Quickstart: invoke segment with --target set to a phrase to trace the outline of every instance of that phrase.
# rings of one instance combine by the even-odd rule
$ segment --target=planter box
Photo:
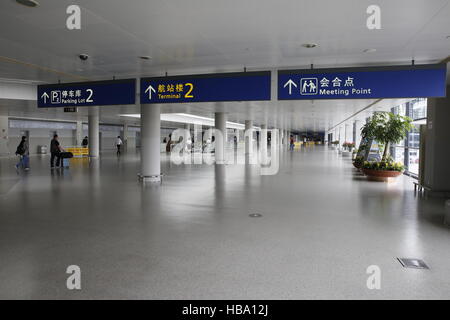
[[[389,178],[393,178],[397,177],[403,173],[399,171],[383,170],[376,170],[361,168],[362,171],[369,179],[377,181],[389,181]]]

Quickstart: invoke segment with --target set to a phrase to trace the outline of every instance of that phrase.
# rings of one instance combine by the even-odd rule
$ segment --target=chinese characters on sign
[[[325,94],[343,93],[348,96],[350,94],[350,90],[345,91],[341,91],[338,89],[332,90],[324,89],[330,87],[330,81],[333,88],[338,88],[343,87],[352,88],[352,93],[356,93],[358,89],[354,89],[354,78],[348,76],[346,79],[342,80],[338,77],[336,77],[332,80],[328,79],[329,78],[323,77],[318,83],[318,78],[300,78],[301,90],[301,94],[306,95],[317,95],[318,93]],[[367,91],[370,95],[370,87]]]
[[[141,103],[168,103],[201,102],[236,101],[257,101],[270,100],[270,72],[246,72],[242,73],[230,73],[164,77],[148,78],[141,79]]]
[[[278,72],[278,100],[325,99],[353,99],[386,98],[433,97],[440,97],[445,96],[446,67],[441,64],[438,65],[406,66],[394,67],[364,68],[328,69],[288,70]]]
[[[144,92],[148,94],[149,101],[152,99],[152,93],[156,93],[155,99],[161,100],[168,99],[183,99],[181,98],[190,99],[195,97],[191,94],[195,86],[191,83],[176,83],[172,84],[161,84],[157,85],[156,92],[151,83]]]
[[[91,82],[69,83],[63,84],[39,85],[37,92],[38,107],[43,108],[53,107],[88,106],[114,105],[121,104],[135,104],[136,83],[135,79],[128,79],[124,80],[99,81]]]

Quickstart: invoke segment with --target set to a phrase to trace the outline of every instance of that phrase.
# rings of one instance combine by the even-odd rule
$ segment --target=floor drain
[[[407,268],[424,269],[429,269],[429,268],[425,263],[423,260],[411,258],[397,258],[400,263],[401,263],[403,267]]]
[[[257,213],[253,213],[248,215],[250,216],[248,217],[255,218],[262,217],[262,214]]]

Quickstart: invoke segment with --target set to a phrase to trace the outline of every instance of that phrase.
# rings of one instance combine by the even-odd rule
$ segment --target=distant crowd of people
[[[60,145],[57,134],[55,134],[50,142],[50,151],[51,155],[50,160],[50,167],[51,169],[63,167],[63,159],[67,153],[64,148]],[[22,168],[26,171],[30,170],[29,159],[29,143],[26,136],[22,136],[21,141],[17,147],[15,154],[19,156],[19,160],[15,167],[17,169]],[[166,152],[171,152],[173,148],[176,144],[183,143],[183,138],[181,135],[177,141],[172,140],[172,135],[169,134],[168,138],[164,138],[163,143],[166,143]],[[115,140],[114,145],[116,148],[117,157],[121,155],[123,142],[119,135]],[[213,135],[211,139],[202,144],[202,151],[208,144],[210,151],[214,153],[215,138]],[[294,150],[295,144],[294,136],[290,134],[289,141],[289,147],[292,152]],[[85,136],[81,143],[82,147],[87,148],[89,144],[88,136]],[[189,139],[191,140],[186,142],[186,148],[194,148],[194,139]],[[237,137],[234,137],[234,142],[236,148],[237,146]]]

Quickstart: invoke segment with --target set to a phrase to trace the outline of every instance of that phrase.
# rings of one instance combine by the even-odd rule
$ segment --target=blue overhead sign
[[[124,80],[117,80],[73,83],[42,85],[38,85],[37,96],[38,108],[81,106],[123,105],[130,104],[135,104],[136,96],[136,79],[126,79]]]
[[[278,72],[278,100],[285,100],[343,99],[399,98],[434,97],[446,97],[446,64],[436,64],[434,65],[400,66],[388,67],[360,68],[319,69],[287,70]]]
[[[180,76],[175,76],[144,78],[141,79],[141,103],[149,104],[152,103],[179,103],[202,102],[237,101],[259,101],[270,100],[271,86],[271,82],[270,71],[258,72],[228,73]]]

